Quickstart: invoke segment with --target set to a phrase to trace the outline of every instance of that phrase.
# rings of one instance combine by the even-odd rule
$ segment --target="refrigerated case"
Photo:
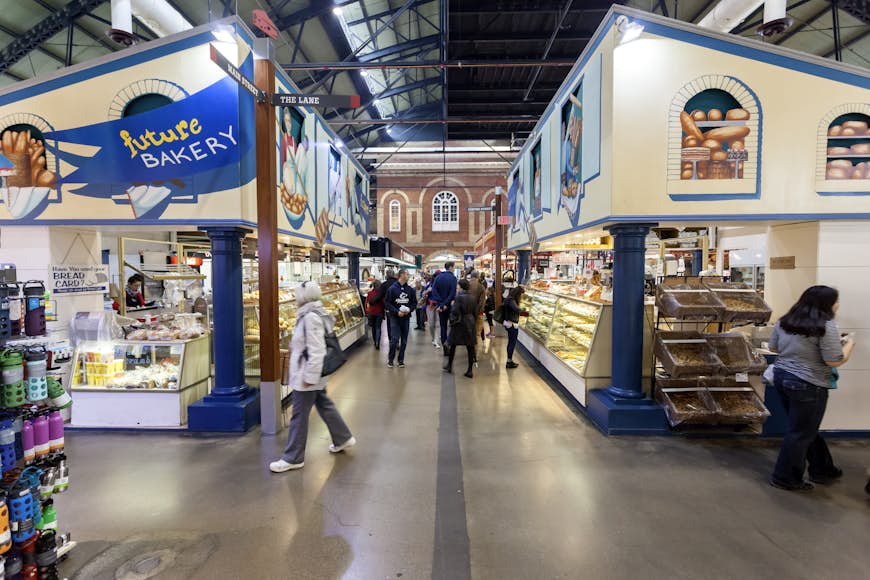
[[[209,353],[210,338],[208,334],[188,340],[148,341],[124,340],[102,341],[84,341],[77,346],[70,371],[70,383],[74,401],[71,420],[73,427],[181,427],[187,423],[187,407],[208,394],[211,369]]]
[[[322,285],[323,295],[322,301],[326,310],[335,318],[335,331],[341,346],[346,349],[365,335],[365,317],[360,295],[355,286],[347,283],[330,283]],[[259,348],[259,316],[258,295],[256,291],[245,294],[244,318],[245,338],[245,376],[260,376]],[[288,350],[290,341],[296,322],[296,305],[294,289],[279,291],[279,345],[281,349]]]
[[[580,404],[585,406],[587,390],[609,386],[610,381],[612,344],[612,304],[586,300],[569,295],[534,289],[528,289],[525,294],[521,307],[529,312],[529,316],[520,319],[520,340],[533,357],[543,364],[547,369]],[[644,321],[644,385],[648,388],[652,367],[652,330],[653,310],[652,305],[646,305]]]

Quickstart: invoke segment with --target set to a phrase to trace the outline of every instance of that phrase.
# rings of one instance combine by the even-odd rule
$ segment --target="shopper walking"
[[[448,336],[448,323],[451,305],[456,295],[457,283],[457,279],[453,272],[454,266],[454,262],[446,262],[444,266],[444,270],[436,277],[434,281],[431,295],[437,306],[440,329],[440,335],[441,343],[445,348],[445,356],[449,356],[446,347]]]
[[[388,291],[397,280],[393,269],[389,268],[385,268],[385,280],[381,285],[378,292],[375,297],[375,301],[381,301],[386,303],[386,295]],[[388,320],[387,329],[388,338],[391,338],[392,334],[392,330]]]
[[[416,323],[415,330],[425,331],[425,298],[423,297],[424,289],[423,280],[419,277],[415,282],[415,292],[418,299],[415,308],[415,319]]]
[[[466,346],[468,357],[468,367],[464,377],[473,378],[473,368],[476,358],[475,348],[476,342],[475,327],[477,315],[477,303],[470,291],[470,285],[467,280],[463,279],[458,282],[460,291],[453,303],[450,318],[450,332],[448,354],[448,360],[444,368],[447,373],[451,373],[457,346],[462,345]]]
[[[517,368],[518,364],[513,361],[513,355],[518,341],[519,323],[520,316],[525,314],[522,310],[520,305],[525,291],[522,286],[516,286],[510,290],[507,297],[502,304],[503,314],[503,324],[508,335],[506,368],[509,369]]]
[[[428,277],[428,282],[424,289],[424,293],[426,298],[426,311],[427,319],[429,324],[428,328],[433,347],[437,349],[440,348],[440,344],[436,338],[436,329],[439,325],[438,320],[437,302],[432,299],[432,292],[434,281],[440,272],[440,270]]]
[[[333,331],[334,320],[325,309],[321,300],[322,294],[319,285],[313,282],[304,282],[295,292],[297,304],[297,321],[293,331],[290,346],[291,357],[289,377],[290,385],[293,389],[292,410],[287,444],[282,458],[270,464],[270,471],[277,473],[303,468],[307,440],[309,418],[312,406],[316,407],[318,413],[327,426],[332,440],[329,451],[333,453],[339,453],[355,445],[356,441],[331,399],[326,394],[328,378],[321,376],[324,360],[327,352],[325,334]]]
[[[404,361],[410,327],[410,315],[416,305],[416,297],[414,289],[408,285],[409,273],[403,269],[399,271],[397,280],[387,292],[385,307],[388,314],[388,322],[391,328],[390,343],[387,366],[393,368],[396,355],[398,352],[398,365],[400,369],[405,367]]]
[[[487,338],[494,338],[494,320],[493,315],[495,308],[495,290],[494,285],[488,285],[484,307],[484,311],[488,329]]]
[[[384,320],[384,298],[378,299],[379,291],[382,284],[376,280],[372,282],[372,288],[367,294],[365,305],[370,327],[371,325],[373,343],[376,350],[380,350],[382,327]]]
[[[475,340],[479,335],[483,341],[483,315],[486,297],[486,289],[480,278],[480,273],[476,270],[470,270],[468,277],[470,286],[469,293],[472,297],[477,307],[475,315]]]
[[[810,491],[814,486],[803,478],[808,463],[810,481],[821,484],[829,483],[842,476],[842,470],[835,466],[826,442],[818,432],[825,412],[830,388],[836,388],[837,368],[847,362],[854,347],[852,336],[842,336],[834,319],[839,307],[838,291],[827,286],[813,286],[806,290],[795,305],[776,323],[770,343],[770,349],[778,354],[774,367],[774,384],[781,397],[788,415],[788,426],[770,483],[777,488],[794,491]]]

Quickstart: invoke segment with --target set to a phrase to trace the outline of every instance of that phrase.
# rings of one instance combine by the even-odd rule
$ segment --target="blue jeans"
[[[390,314],[388,319],[391,330],[388,360],[391,364],[393,362],[398,348],[398,361],[400,364],[404,363],[405,354],[410,327],[410,316],[401,317]]]
[[[774,470],[772,478],[778,483],[791,486],[796,486],[802,484],[807,463],[809,463],[809,474],[811,478],[823,478],[832,474],[835,469],[831,455],[826,443],[819,433],[819,428],[825,412],[828,398],[828,389],[811,384],[788,372],[774,368],[774,384],[781,397],[788,416],[788,426]]]
[[[508,361],[512,361],[513,356],[518,340],[518,335],[519,331],[518,327],[515,325],[509,328],[505,328],[508,336],[507,351],[507,355]]]
[[[369,315],[369,322],[372,329],[372,337],[374,345],[378,347],[381,341],[382,323],[385,315]]]

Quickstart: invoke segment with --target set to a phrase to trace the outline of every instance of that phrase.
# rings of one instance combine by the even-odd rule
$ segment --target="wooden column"
[[[278,213],[276,159],[276,117],[275,108],[267,98],[266,102],[255,104],[257,198],[257,215],[259,304],[261,407],[261,425],[263,434],[275,434],[280,428],[280,359],[278,337],[278,312],[277,219]],[[275,92],[275,65],[267,55],[272,51],[267,49],[256,51],[265,56],[254,60],[254,83],[269,95]],[[257,39],[261,43],[267,39]]]

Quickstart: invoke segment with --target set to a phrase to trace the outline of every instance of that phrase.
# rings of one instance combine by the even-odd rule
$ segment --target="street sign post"
[[[213,44],[210,44],[210,54],[211,60],[217,64],[223,71],[247,91],[254,96],[257,102],[266,102],[266,93],[260,89],[254,82],[243,75],[241,71],[219,52]]]
[[[465,209],[469,212],[489,212],[494,210],[494,206],[470,206]]]
[[[300,93],[276,93],[271,96],[271,101],[274,106],[303,106],[333,108],[356,108],[360,107],[360,95],[308,95]]]

